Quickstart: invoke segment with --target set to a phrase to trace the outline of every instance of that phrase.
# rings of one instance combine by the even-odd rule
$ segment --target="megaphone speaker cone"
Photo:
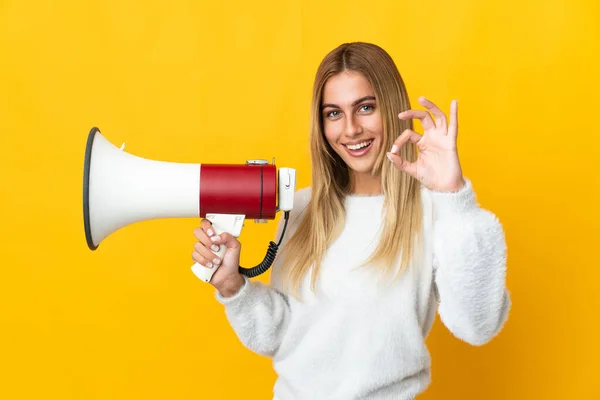
[[[112,233],[125,226],[136,222],[161,218],[174,218],[199,217],[200,164],[167,162],[147,159],[130,154],[110,143],[95,127],[89,132],[86,149],[84,169],[84,221],[87,245],[90,249],[95,250],[103,239]]]

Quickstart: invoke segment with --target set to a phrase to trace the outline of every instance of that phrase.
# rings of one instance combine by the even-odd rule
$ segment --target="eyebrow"
[[[375,100],[377,99],[373,96],[365,96],[356,100],[352,103],[352,106],[355,106],[360,103],[367,100]],[[320,109],[324,109],[328,107],[335,108],[341,108],[337,105],[328,103],[329,104],[323,104]]]

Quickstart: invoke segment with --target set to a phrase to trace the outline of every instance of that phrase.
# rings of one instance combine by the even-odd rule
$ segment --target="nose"
[[[352,114],[354,113],[349,113],[345,120],[345,128],[344,133],[348,136],[354,136],[361,133],[362,132],[362,128],[359,123],[358,119]]]

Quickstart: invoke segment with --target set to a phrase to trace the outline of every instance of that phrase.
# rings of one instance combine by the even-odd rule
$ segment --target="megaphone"
[[[252,268],[239,267],[239,272],[251,278],[263,273],[270,268],[285,233],[290,211],[292,210],[296,185],[296,174],[293,168],[278,168],[264,160],[249,160],[242,164],[217,164],[179,163],[147,159],[124,152],[124,144],[119,148],[110,143],[95,126],[88,133],[84,164],[83,198],[84,229],[88,248],[95,251],[101,242],[114,232],[128,225],[141,221],[162,218],[205,218],[211,221],[216,234],[227,232],[239,238],[245,220],[250,218],[260,223],[275,219],[277,212],[284,211],[285,223],[278,244],[271,241],[263,262]],[[192,267],[193,273],[204,282],[209,282],[219,266],[208,268],[196,263]],[[223,244],[215,253],[222,259],[226,249]]]

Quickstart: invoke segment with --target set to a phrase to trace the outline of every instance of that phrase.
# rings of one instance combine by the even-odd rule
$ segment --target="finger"
[[[402,147],[409,141],[416,144],[421,140],[422,136],[410,129],[407,129],[395,140],[390,152],[397,155]]]
[[[219,265],[223,261],[208,248],[198,241],[194,246],[194,250],[193,254],[195,253],[202,257],[204,261],[203,265],[211,269],[213,265]]]
[[[197,249],[200,248],[197,246],[200,246],[210,250],[215,253],[219,251],[221,247],[217,244],[213,243],[209,237],[201,230],[200,229],[201,234],[198,236],[200,236],[199,241],[193,246]],[[202,252],[200,250],[196,250],[200,252]]]
[[[217,244],[221,244],[225,245],[228,249],[237,249],[241,247],[240,242],[232,235],[229,233],[225,232],[215,236],[213,236],[209,239],[214,243]]]
[[[456,138],[458,134],[458,101],[454,99],[451,103],[450,110],[450,122],[448,128],[448,135],[453,137]]]
[[[219,246],[212,243],[209,236],[207,232],[201,228],[198,228],[194,229],[194,235],[205,247],[210,248],[215,252],[219,250]]]
[[[212,223],[207,219],[205,218],[201,220],[200,227],[207,233],[209,237],[214,235],[214,228],[212,227]]]
[[[214,263],[219,265],[220,259],[215,255],[220,249],[220,245],[213,243],[208,235],[202,228],[197,228],[194,230],[194,234],[198,240],[194,246],[195,251],[203,255]],[[214,254],[211,254],[206,250],[210,250]]]
[[[216,264],[212,261],[210,260],[214,259],[214,254],[212,257],[210,256],[207,257],[201,253],[194,251],[192,254],[192,259],[199,264],[207,268],[213,268]]]
[[[432,102],[425,97],[421,96],[419,99],[419,103],[428,109],[436,118],[436,126],[445,129],[447,128],[447,119],[445,114]]]
[[[416,179],[417,168],[416,167],[416,163],[410,162],[395,154],[389,152],[386,154],[388,158],[396,168],[407,173]]]
[[[198,227],[194,229],[193,233],[196,238],[200,241],[201,241],[208,238],[208,236],[206,232],[200,227]]]
[[[424,110],[406,110],[408,111],[401,112],[398,116],[399,118],[404,120],[413,119],[420,119],[422,127],[426,130],[436,128],[435,124],[432,119],[430,113]]]

